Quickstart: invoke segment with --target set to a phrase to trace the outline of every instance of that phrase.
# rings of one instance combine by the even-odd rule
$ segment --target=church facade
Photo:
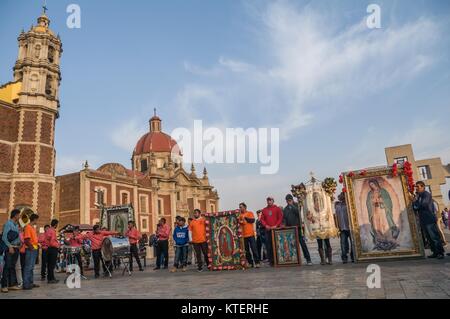
[[[97,169],[91,169],[87,162],[83,170],[74,173],[56,177],[56,206],[57,218],[64,224],[95,224],[100,222],[102,205],[108,207],[132,204],[134,212],[134,219],[139,229],[145,233],[153,233],[159,219],[164,216],[171,225],[176,216],[190,217],[195,207],[205,211],[216,211],[219,207],[219,197],[216,190],[210,185],[206,168],[203,169],[202,177],[198,177],[193,166],[188,174],[183,167],[182,156],[177,144],[171,137],[161,131],[161,119],[155,115],[150,120],[149,131],[138,140],[132,155],[132,168],[128,169],[119,163],[108,163],[101,166]]]
[[[62,52],[62,40],[49,29],[50,21],[45,12],[37,19],[38,23],[27,32],[22,31],[18,37],[19,53],[14,68],[14,80],[0,87],[0,225],[8,219],[10,210],[19,207],[29,207],[40,215],[39,223],[41,227],[53,218],[59,218],[61,227],[67,224],[94,224],[100,221],[100,206],[132,205],[137,226],[144,233],[154,233],[156,224],[161,217],[165,217],[171,224],[177,215],[188,217],[196,207],[204,211],[215,211],[219,209],[219,196],[211,185],[205,167],[201,177],[197,176],[194,165],[188,173],[183,167],[182,155],[176,142],[168,135],[162,132],[162,121],[156,114],[149,120],[149,132],[138,140],[132,155],[130,170],[119,163],[107,163],[96,169],[89,167],[87,162],[81,171],[55,177],[55,123],[59,113],[59,85],[61,80],[60,59]]]

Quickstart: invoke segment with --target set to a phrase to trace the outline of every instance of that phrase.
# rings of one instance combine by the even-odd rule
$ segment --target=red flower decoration
[[[342,184],[343,182],[343,175],[340,175],[339,178],[339,183]]]
[[[344,186],[342,189],[343,194],[344,193],[348,192],[347,191],[347,190]]]
[[[354,173],[353,172],[350,172],[347,174],[349,177],[353,177],[354,175]]]
[[[361,170],[363,171],[360,171],[359,175],[361,176],[365,176],[367,173],[367,171],[365,170]]]

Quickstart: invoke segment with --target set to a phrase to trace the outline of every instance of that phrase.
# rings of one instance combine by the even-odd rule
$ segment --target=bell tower
[[[22,31],[18,38],[19,53],[14,68],[14,81],[21,83],[16,108],[19,115],[18,134],[14,149],[14,156],[11,189],[10,205],[11,209],[19,205],[27,205],[40,215],[39,224],[47,224],[54,215],[55,189],[55,152],[54,143],[55,121],[59,115],[59,87],[61,79],[60,66],[60,59],[62,52],[62,45],[59,35],[57,37],[50,29],[50,20],[46,15],[46,6],[37,20],[37,24],[31,27],[28,32]]]

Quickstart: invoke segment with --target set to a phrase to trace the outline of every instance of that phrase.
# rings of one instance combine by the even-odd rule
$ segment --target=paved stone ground
[[[279,268],[264,267],[242,271],[210,272],[197,273],[194,266],[186,272],[172,274],[165,270],[153,271],[153,260],[150,260],[144,272],[134,272],[131,277],[116,272],[112,279],[104,278],[94,280],[92,271],[87,272],[88,280],[83,280],[80,289],[69,289],[63,282],[65,274],[56,274],[61,283],[50,285],[36,281],[42,287],[27,291],[13,291],[6,294],[0,294],[0,299],[27,298],[141,298],[249,298],[349,298],[353,299],[380,298],[450,298],[450,256],[441,261],[428,259],[380,262],[382,285],[379,289],[367,289],[366,282],[368,274],[366,270],[368,264],[342,264],[339,257],[340,253],[338,240],[332,240],[334,251],[334,265],[321,266],[318,261],[316,242],[309,242],[308,246],[313,257],[314,266]]]

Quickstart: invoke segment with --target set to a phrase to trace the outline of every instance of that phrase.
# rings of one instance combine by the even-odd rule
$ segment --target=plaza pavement
[[[259,269],[251,269],[243,271],[204,272],[198,273],[193,265],[185,272],[171,273],[167,270],[153,271],[154,261],[150,259],[144,272],[135,271],[131,276],[123,276],[118,272],[114,273],[113,278],[101,278],[94,281],[92,271],[87,272],[88,281],[82,280],[80,289],[69,289],[63,282],[66,274],[56,274],[61,283],[52,286],[40,281],[36,270],[36,283],[42,286],[29,291],[12,291],[0,295],[0,299],[33,298],[90,298],[170,298],[188,299],[225,298],[229,299],[240,298],[353,298],[359,299],[374,298],[450,298],[450,257],[440,260],[423,259],[381,262],[377,263],[381,269],[381,288],[369,289],[366,284],[368,274],[366,271],[368,264],[364,263],[343,265],[340,260],[340,252],[338,239],[332,240],[334,264],[321,266],[318,259],[316,242],[308,241],[309,250],[313,257],[313,266],[274,268],[265,266]]]

